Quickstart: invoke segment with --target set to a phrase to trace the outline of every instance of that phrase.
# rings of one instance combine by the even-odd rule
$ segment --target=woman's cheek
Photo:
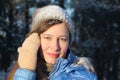
[[[44,41],[41,41],[41,47],[43,51],[47,49],[48,47],[48,43]]]
[[[68,49],[69,44],[67,43],[63,46],[63,50],[62,51],[66,53]]]

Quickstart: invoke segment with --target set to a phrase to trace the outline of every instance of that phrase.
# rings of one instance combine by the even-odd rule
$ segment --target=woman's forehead
[[[67,35],[68,37],[69,33],[67,29],[65,24],[63,23],[59,23],[61,24],[57,24],[52,26],[47,30],[44,32],[43,33],[43,34],[56,35],[54,34],[59,35]]]

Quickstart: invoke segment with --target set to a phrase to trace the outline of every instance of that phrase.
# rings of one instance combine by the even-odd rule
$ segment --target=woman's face
[[[57,24],[51,27],[40,35],[41,39],[41,46],[42,52],[46,62],[50,64],[55,64],[56,61],[58,57],[64,57],[66,55],[69,44],[69,33],[67,29],[65,24],[63,23],[59,23],[61,24]]]

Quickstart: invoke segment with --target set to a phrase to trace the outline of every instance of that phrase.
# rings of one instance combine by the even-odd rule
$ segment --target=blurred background
[[[31,26],[31,21],[32,15],[35,9],[42,6],[50,4],[55,4],[59,5],[65,9],[69,14],[73,21],[75,26],[75,39],[72,44],[71,48],[74,53],[79,56],[83,56],[90,57],[93,61],[94,66],[99,80],[120,80],[120,0],[0,0],[0,80],[5,80],[7,75],[8,75],[13,66],[17,59],[18,53],[17,54],[17,49],[22,43]]]

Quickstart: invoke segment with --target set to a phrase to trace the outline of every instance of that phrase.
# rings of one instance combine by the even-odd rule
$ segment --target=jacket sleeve
[[[14,78],[14,80],[35,80],[36,76],[36,73],[33,72],[29,70],[21,68],[19,68],[16,72]]]

